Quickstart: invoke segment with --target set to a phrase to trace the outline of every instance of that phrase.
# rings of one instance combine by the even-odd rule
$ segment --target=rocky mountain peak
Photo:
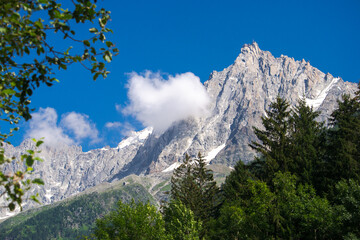
[[[356,88],[356,84],[346,83],[340,78],[335,78],[330,74],[325,74],[304,60],[298,61],[293,58],[283,55],[278,58],[274,57],[270,52],[261,50],[256,42],[244,45],[234,63],[222,71],[214,71],[205,85],[212,100],[210,107],[211,115],[201,119],[191,119],[177,124],[169,129],[160,137],[144,144],[131,164],[138,167],[137,173],[141,173],[140,167],[148,166],[146,173],[157,172],[180,161],[185,152],[192,154],[199,152],[206,156],[216,149],[221,149],[211,162],[233,166],[240,159],[246,162],[253,160],[254,153],[249,146],[250,142],[256,140],[252,127],[261,127],[261,119],[270,104],[278,96],[285,98],[293,107],[302,96],[309,105],[322,112],[318,120],[325,121],[337,105],[337,101],[343,93],[353,93]],[[145,160],[146,155],[149,159]]]
[[[325,74],[304,60],[298,61],[293,58],[282,55],[276,59],[270,52],[261,50],[256,42],[244,46],[233,64],[221,71],[214,71],[204,84],[211,99],[209,115],[197,118],[192,118],[174,123],[171,127],[161,134],[155,135],[150,128],[135,132],[120,142],[118,146],[114,148],[106,147],[83,153],[81,147],[69,146],[61,148],[41,147],[41,155],[44,159],[44,163],[36,164],[34,176],[43,178],[46,183],[45,188],[37,189],[44,203],[51,203],[62,199],[106,181],[114,181],[132,174],[143,175],[155,173],[160,174],[172,170],[182,162],[185,153],[195,156],[199,152],[211,163],[233,166],[240,160],[246,162],[252,161],[255,154],[249,146],[249,142],[257,140],[252,127],[262,127],[261,118],[271,103],[278,95],[289,101],[292,106],[296,105],[298,99],[304,97],[308,105],[322,112],[318,120],[326,120],[337,105],[337,101],[343,93],[353,94],[357,87],[356,84],[344,82],[341,78],[333,77],[330,73]],[[32,148],[35,143],[26,141],[16,149],[12,146],[6,146],[6,151],[18,156],[28,148]]]
[[[259,47],[258,43],[254,41],[252,44],[244,44],[241,50],[241,53],[245,55],[246,54],[250,54],[257,55],[262,51]]]

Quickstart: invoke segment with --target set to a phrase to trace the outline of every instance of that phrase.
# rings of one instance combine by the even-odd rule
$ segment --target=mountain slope
[[[96,219],[115,209],[116,203],[120,200],[127,203],[134,199],[137,201],[147,202],[159,206],[161,201],[167,199],[168,195],[166,192],[170,190],[170,184],[171,172],[164,174],[154,174],[143,176],[130,175],[123,179],[112,183],[103,183],[88,189],[83,192],[70,197],[65,200],[49,205],[38,208],[25,211],[0,223],[0,233],[1,239],[13,240],[18,239],[24,240],[29,239],[78,239],[83,235],[90,235]],[[213,170],[215,179],[219,185],[224,182],[225,178],[230,172],[229,168],[219,165],[210,165],[209,168]]]
[[[215,71],[211,73],[209,80],[204,84],[211,99],[208,115],[198,118],[192,118],[174,123],[170,128],[160,135],[153,133],[151,128],[145,129],[121,141],[116,148],[105,148],[82,152],[81,147],[73,146],[60,146],[56,149],[43,146],[41,155],[45,161],[35,165],[34,177],[41,177],[46,183],[45,187],[35,188],[44,204],[52,203],[66,198],[103,182],[111,182],[125,177],[131,174],[144,175],[156,173],[161,174],[166,174],[180,164],[185,153],[195,156],[200,151],[211,164],[223,164],[231,167],[239,160],[246,162],[252,161],[254,153],[247,144],[256,139],[252,129],[253,125],[261,129],[261,119],[269,105],[278,95],[286,99],[294,106],[300,97],[305,97],[308,104],[322,112],[318,120],[326,120],[337,105],[336,101],[344,93],[352,94],[356,88],[356,84],[345,82],[340,78],[334,78],[330,73],[326,74],[311,66],[309,62],[303,61],[296,61],[292,58],[283,55],[276,59],[270,52],[261,50],[256,42],[249,45],[244,45],[240,54],[232,65],[219,72]],[[29,148],[33,148],[29,141],[25,141],[19,147],[7,146],[6,153],[17,156]],[[33,202],[26,202],[24,208],[28,209],[34,207]],[[1,210],[0,217],[4,217],[8,212]],[[11,166],[8,170],[15,169]]]
[[[115,174],[123,169],[126,164],[134,157],[138,149],[152,132],[152,128],[148,128],[134,134],[120,142],[116,148],[105,147],[100,149],[95,149],[88,152],[82,152],[81,147],[63,145],[55,148],[44,145],[40,147],[41,153],[38,155],[45,161],[34,164],[34,169],[33,178],[41,178],[45,181],[45,186],[35,186],[30,194],[39,193],[39,200],[44,204],[50,204],[66,198],[94,186],[107,181]],[[16,147],[9,145],[5,146],[6,155],[18,157],[28,149],[35,149],[35,143],[31,140],[25,140],[20,146]],[[24,209],[28,209],[39,205],[32,201],[26,201],[23,205]],[[15,213],[9,213],[7,209],[3,208],[0,211],[0,219]],[[13,171],[21,167],[15,164],[6,167],[4,171]],[[4,197],[0,202],[5,202]]]
[[[54,204],[23,212],[12,218],[8,219],[0,224],[0,233],[1,239],[11,240],[22,239],[20,240],[31,239],[79,239],[82,235],[90,235],[96,219],[115,209],[116,203],[120,200],[124,202],[129,202],[134,198],[136,201],[149,202],[156,205],[157,203],[144,185],[145,179],[139,180],[136,176],[130,177],[122,181],[112,184],[103,184],[91,189],[91,191],[87,191],[83,194],[76,195],[65,200]]]

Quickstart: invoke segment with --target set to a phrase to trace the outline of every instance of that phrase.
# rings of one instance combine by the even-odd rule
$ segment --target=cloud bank
[[[153,73],[149,71],[144,74],[131,73],[128,85],[128,96],[130,104],[123,109],[122,112],[133,116],[145,126],[152,126],[156,132],[163,132],[175,122],[192,116],[195,117],[201,116],[207,113],[207,108],[210,100],[205,88],[198,77],[191,72],[170,76],[166,80],[158,73]]]
[[[24,138],[37,138],[35,139],[43,138],[46,145],[55,147],[64,144],[69,145],[80,144],[83,140],[88,139],[93,143],[97,142],[100,140],[98,136],[99,134],[97,129],[95,125],[89,119],[87,115],[74,112],[64,114],[61,118],[60,124],[58,124],[58,116],[55,109],[47,107],[49,108],[40,108],[38,112],[32,114],[32,118],[29,123],[29,128],[26,133]]]

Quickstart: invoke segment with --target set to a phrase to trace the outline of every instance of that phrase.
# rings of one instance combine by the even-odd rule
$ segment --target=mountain
[[[296,61],[292,58],[282,55],[276,59],[270,52],[261,50],[256,42],[248,45],[244,45],[234,63],[220,72],[212,72],[208,81],[204,83],[211,100],[209,107],[209,114],[203,117],[186,119],[175,123],[161,135],[153,133],[151,128],[147,128],[130,136],[119,143],[115,149],[107,147],[84,152],[77,146],[60,146],[53,148],[42,146],[40,150],[44,162],[36,164],[35,168],[34,177],[41,177],[46,183],[45,188],[37,188],[33,190],[39,192],[42,202],[46,204],[53,203],[78,193],[103,182],[113,182],[132,174],[140,175],[159,174],[167,174],[181,163],[185,153],[195,156],[200,151],[210,164],[222,164],[230,167],[240,160],[247,162],[251,161],[255,154],[248,145],[251,141],[256,140],[252,127],[261,128],[261,119],[269,105],[278,95],[288,100],[294,106],[299,98],[305,97],[307,103],[323,113],[318,117],[320,121],[326,120],[337,105],[336,101],[344,93],[353,94],[357,84],[345,82],[340,78],[322,72],[312,66],[304,60]],[[35,147],[30,141],[26,141],[17,147],[6,145],[6,153],[18,156],[27,149]],[[24,209],[34,207],[34,203],[26,202]],[[3,211],[0,216],[4,217],[7,213]]]
[[[176,123],[160,136],[150,135],[146,142],[140,147],[133,160],[126,165],[126,170],[118,173],[114,178],[120,178],[130,173],[143,174],[162,171],[171,165],[177,166],[186,152],[194,155],[201,151],[213,163],[225,164],[232,167],[240,159],[245,162],[251,161],[255,154],[247,144],[256,139],[252,129],[253,125],[261,129],[261,119],[269,105],[278,95],[288,100],[293,107],[299,98],[305,97],[307,103],[315,109],[322,112],[318,120],[322,121],[327,119],[332,111],[336,108],[338,99],[345,93],[353,94],[357,84],[345,82],[340,78],[335,78],[330,73],[324,74],[304,60],[298,61],[283,55],[276,59],[270,52],[261,50],[256,42],[252,44],[243,46],[240,54],[232,65],[219,72],[215,71],[211,73],[209,80],[204,84],[212,101],[209,107],[210,115],[202,118],[184,120]]]
[[[152,132],[152,128],[147,128],[139,132],[133,132],[133,134],[119,143],[116,148],[106,147],[85,152],[78,146],[72,146],[62,145],[55,148],[43,145],[37,150],[41,151],[40,156],[44,161],[33,164],[35,169],[32,178],[41,178],[45,181],[45,186],[35,186],[30,194],[39,193],[40,201],[44,204],[50,204],[76,194],[101,183],[106,182],[115,174],[124,169],[124,167],[135,155],[138,149]],[[26,140],[17,147],[10,145],[5,145],[5,152],[10,156],[16,156],[18,160],[20,155],[29,149],[35,149],[35,144],[31,139]],[[0,210],[0,219],[10,216],[15,212],[9,212],[4,208]],[[39,206],[37,203],[27,200],[23,206],[26,209]],[[20,167],[18,164],[12,164],[3,170],[12,172]],[[4,197],[2,200],[1,202],[5,202]]]

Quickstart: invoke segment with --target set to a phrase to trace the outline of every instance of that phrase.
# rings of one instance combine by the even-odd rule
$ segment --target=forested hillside
[[[125,182],[124,187],[122,181],[117,184],[105,189],[105,191],[100,189],[94,190],[91,193],[79,195],[53,205],[45,206],[39,209],[34,209],[27,211],[7,220],[0,225],[0,233],[1,239],[79,239],[76,237],[90,234],[94,225],[94,220],[103,216],[114,209],[118,201],[129,202],[133,199],[136,199],[136,202],[149,202],[152,204],[157,204],[155,200],[144,186],[136,182]]]

